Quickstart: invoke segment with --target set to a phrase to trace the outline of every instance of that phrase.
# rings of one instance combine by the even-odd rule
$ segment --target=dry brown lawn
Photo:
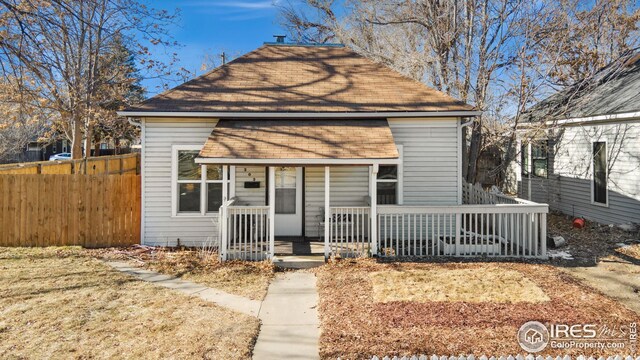
[[[525,302],[534,303],[550,301],[549,297],[539,287],[520,272],[506,269],[499,271],[486,267],[478,267],[463,269],[451,269],[441,268],[425,270],[387,271],[375,272],[370,275],[374,301],[386,303],[401,301],[431,302],[436,301],[463,301],[475,303],[492,301],[502,303],[512,303]]]
[[[49,248],[39,249],[17,248],[0,248],[0,359],[42,358],[174,358],[178,359],[227,358],[239,359],[250,358],[252,349],[259,327],[258,320],[173,291],[140,281],[111,269],[79,248]]]
[[[616,249],[616,251],[627,256],[640,260],[640,244],[635,244]]]
[[[270,282],[274,275],[275,268],[271,262],[228,261],[224,263],[220,262],[217,253],[209,253],[194,249],[181,249],[137,247],[120,249],[110,249],[92,250],[93,255],[104,259],[115,260],[126,260],[135,265],[166,274],[176,276],[197,283],[256,300],[262,300],[266,294]]]
[[[322,359],[360,359],[375,355],[407,355],[420,354],[457,355],[461,354],[488,355],[501,355],[523,353],[516,340],[517,329],[527,321],[535,320],[545,323],[564,323],[575,324],[586,323],[618,325],[640,320],[638,315],[615,301],[590,288],[586,287],[569,275],[551,266],[507,263],[466,263],[428,264],[406,263],[384,264],[369,260],[343,260],[320,268],[317,272],[320,297],[319,310],[322,330],[320,343]],[[459,275],[471,271],[491,275],[496,287],[502,291],[522,294],[523,289],[541,289],[540,300],[548,296],[547,301],[504,302],[504,297],[497,295],[471,301],[461,301],[457,298],[445,299],[441,297],[417,301],[396,301],[376,302],[374,292],[376,274],[387,272],[393,274],[384,281],[400,280],[396,286],[400,287],[417,274],[436,274],[433,278],[420,279],[432,283],[424,287],[416,287],[417,292],[427,288],[441,291],[451,286],[451,280],[444,275],[448,271]],[[464,288],[467,293],[479,290],[487,283],[472,279],[458,279],[455,284],[457,291]],[[577,354],[576,350],[571,351],[547,350],[542,355]],[[586,355],[602,355],[596,350]],[[409,293],[407,300],[416,300]],[[391,282],[386,292],[391,293]],[[506,284],[500,284],[503,278]]]

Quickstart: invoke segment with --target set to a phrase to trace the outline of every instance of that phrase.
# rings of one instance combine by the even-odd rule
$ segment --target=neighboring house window
[[[592,190],[593,202],[606,205],[608,201],[607,183],[608,181],[607,155],[606,142],[594,142],[592,150],[593,160],[593,175]]]
[[[223,183],[222,166],[216,165],[211,165],[203,166],[194,162],[199,153],[199,146],[174,146],[174,158],[173,162],[174,180],[174,213],[179,214],[203,215],[210,212],[217,212],[222,204],[223,195],[222,193]],[[206,173],[203,175],[203,168]]]
[[[40,150],[38,143],[33,142],[35,143],[29,143],[27,149],[29,151],[36,151]]]
[[[398,165],[380,165],[377,177],[377,204],[382,205],[397,204],[398,182]]]
[[[528,144],[523,144],[521,151],[521,165],[522,163],[521,171],[522,175],[528,176],[531,168],[532,175],[545,178],[548,177],[548,141],[538,141],[531,144],[530,148]],[[529,154],[529,149],[531,149],[531,154]]]
[[[62,152],[64,153],[68,152],[68,142],[67,140],[63,140],[62,143]]]

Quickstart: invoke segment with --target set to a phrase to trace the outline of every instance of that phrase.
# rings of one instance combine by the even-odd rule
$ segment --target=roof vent
[[[276,38],[276,43],[284,43],[285,41],[286,35],[274,35],[272,36]]]

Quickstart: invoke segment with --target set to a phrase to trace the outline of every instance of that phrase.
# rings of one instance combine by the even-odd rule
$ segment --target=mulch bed
[[[457,263],[435,264],[397,263],[378,264],[373,260],[342,260],[323,267],[317,271],[320,296],[319,308],[322,328],[321,343],[321,358],[360,359],[374,355],[403,355],[424,354],[457,355],[461,354],[488,355],[517,354],[523,352],[516,340],[517,329],[527,321],[535,320],[545,323],[584,323],[618,325],[640,320],[638,315],[615,301],[579,283],[572,277],[550,266],[513,263]],[[519,271],[529,278],[549,296],[550,301],[539,303],[503,303],[433,302],[423,303],[402,301],[387,303],[375,303],[372,299],[372,286],[369,274],[373,271],[446,268],[451,269],[476,268],[488,267],[497,271],[504,269]],[[561,351],[548,349],[542,355],[579,355],[578,351]],[[586,355],[611,355],[616,353],[594,352]]]

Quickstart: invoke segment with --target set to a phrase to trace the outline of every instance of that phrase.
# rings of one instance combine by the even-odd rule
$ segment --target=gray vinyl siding
[[[396,144],[403,145],[403,196],[405,205],[453,205],[458,203],[459,184],[458,179],[460,169],[457,154],[459,144],[458,135],[457,118],[441,119],[432,126],[412,126],[402,125],[390,120],[390,125]],[[430,124],[426,120],[425,125]]]
[[[171,167],[172,145],[203,145],[215,125],[217,120],[161,119],[147,118],[145,122],[144,140],[144,180],[144,245],[176,245],[179,238],[182,245],[198,246],[204,241],[217,238],[216,213],[206,217],[194,216],[189,217],[171,216]],[[403,144],[404,156],[403,196],[405,205],[448,205],[457,203],[460,166],[457,157],[459,144],[457,118],[430,119],[413,126],[400,125],[391,118],[389,122],[396,144]],[[368,166],[336,166],[331,168],[331,206],[364,206],[369,191]],[[324,203],[324,166],[305,168],[305,236],[317,237]],[[235,186],[239,204],[265,205],[266,181],[265,166],[237,166]],[[252,189],[243,188],[246,181],[260,181],[260,188]]]
[[[341,167],[330,167],[330,206],[365,206],[366,197],[368,196],[369,188],[368,183],[369,179],[368,166],[339,166]],[[319,224],[321,220],[324,207],[324,167],[306,167],[305,172],[305,234],[309,237],[319,237]]]
[[[256,206],[261,206],[266,204],[266,174],[265,167],[255,166],[236,166],[236,197],[239,204],[244,204]],[[260,188],[244,188],[244,183],[250,181],[256,181],[260,182]]]
[[[173,145],[203,145],[216,123],[215,120],[192,121],[185,119],[164,120],[160,119],[145,119],[143,169],[144,194],[144,235],[143,244],[152,245],[176,245],[179,238],[182,245],[198,245],[214,235],[216,231],[212,217],[173,217],[171,203],[171,158]]]
[[[566,127],[552,153],[548,179],[531,178],[531,195],[533,201],[548,203],[551,209],[570,215],[606,224],[622,224],[631,222],[640,223],[640,124],[636,123],[616,124],[584,125],[580,126]],[[608,206],[592,204],[592,164],[592,141],[606,141],[609,171],[608,178]],[[525,176],[519,183],[519,195],[524,198],[528,198],[528,180]]]

